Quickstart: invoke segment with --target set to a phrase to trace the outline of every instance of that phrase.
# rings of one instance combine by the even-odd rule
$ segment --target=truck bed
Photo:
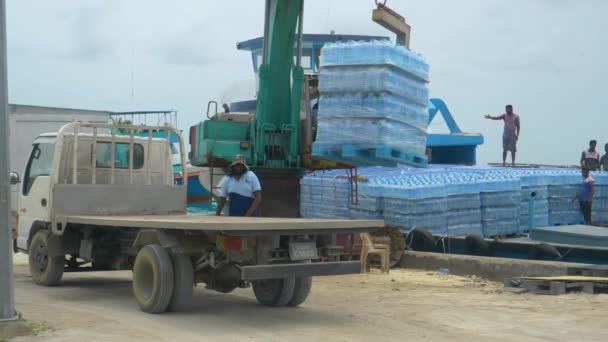
[[[376,230],[384,226],[384,220],[318,219],[282,218],[258,218],[236,217],[200,216],[181,214],[173,215],[139,215],[131,216],[127,215],[113,216],[87,215],[80,216],[70,215],[57,217],[58,222],[110,227],[121,227],[178,230],[206,231],[221,232],[230,235],[240,235],[281,234],[285,233],[293,234],[299,232],[306,234],[336,232],[364,232]]]

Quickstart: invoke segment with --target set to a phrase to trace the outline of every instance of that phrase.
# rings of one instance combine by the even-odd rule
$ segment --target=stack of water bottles
[[[352,216],[350,212],[350,180],[343,178],[339,178],[335,176],[320,177],[310,176],[306,176],[301,179],[300,202],[300,212],[303,217],[328,218],[347,218]]]
[[[426,85],[429,79],[429,66],[421,56],[402,46],[396,46],[387,40],[360,42],[350,41],[325,44],[321,52],[320,89],[317,136],[313,149],[314,155],[325,156],[340,159],[359,165],[395,165],[399,163],[421,166],[426,165],[426,131],[428,124],[428,89]]]
[[[483,233],[484,236],[490,236],[507,235],[519,232],[520,220],[520,212],[521,186],[520,179],[511,175],[506,175],[498,176],[495,174],[490,174],[482,181],[481,190],[481,206]]]
[[[592,219],[595,224],[608,224],[608,173],[602,173],[593,175],[595,182],[595,194],[593,204]]]
[[[548,185],[549,180],[547,176],[541,173],[526,172],[521,174],[521,185],[520,224],[522,232],[528,232],[531,227],[544,227],[549,225],[549,218]],[[532,218],[530,216],[532,211]]]
[[[333,171],[304,177],[302,181],[302,216],[315,217],[383,218],[386,223],[408,230],[417,227],[425,228],[433,234],[453,236],[474,234],[488,237],[521,233],[527,231],[530,224],[530,207],[533,211],[532,226],[537,227],[559,224],[581,223],[582,219],[577,202],[572,202],[582,181],[580,170],[551,168],[511,169],[483,167],[434,166],[424,169],[403,167],[376,167],[359,167],[359,175],[367,180],[358,182],[358,199],[353,201],[350,179],[344,179],[345,171]],[[596,183],[593,212],[593,218],[596,223],[608,223],[608,173],[592,173]]]
[[[444,188],[434,182],[431,174],[418,174],[414,172],[405,176],[380,177],[372,180],[361,188],[361,191],[384,197],[384,218],[387,224],[393,225],[408,229],[418,227],[422,227],[434,234],[442,235],[447,234],[447,194]]]
[[[390,169],[381,167],[366,167],[363,171],[364,173],[363,178],[368,180],[365,182],[358,182],[358,192],[356,193],[351,192],[351,202],[350,207],[351,217],[355,217],[365,219],[384,219],[385,201],[384,197],[372,191],[367,191],[367,187],[369,186],[369,179],[373,180],[378,177],[384,174],[390,173]]]
[[[582,180],[580,174],[576,174],[564,172],[556,172],[550,176],[551,180],[548,186],[549,214],[549,225],[562,225],[579,224],[583,221],[578,202],[572,200],[577,194]]]
[[[442,172],[440,182],[447,192],[447,226],[449,235],[468,235],[473,234],[478,235],[482,235],[481,212],[481,204],[480,187],[478,181],[479,175],[472,173],[450,172],[446,173]]]

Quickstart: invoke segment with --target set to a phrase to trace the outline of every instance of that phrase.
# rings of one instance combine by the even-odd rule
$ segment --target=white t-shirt
[[[231,193],[235,193],[245,197],[253,198],[255,193],[261,191],[261,185],[256,175],[251,171],[247,171],[241,176],[239,180],[231,176],[225,176],[221,183],[220,197],[227,198]]]

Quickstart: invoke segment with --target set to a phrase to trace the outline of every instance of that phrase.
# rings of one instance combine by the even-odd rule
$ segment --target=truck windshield
[[[43,176],[49,176],[54,152],[54,144],[50,143],[39,143],[34,145],[32,152],[29,159],[24,177],[23,188],[23,194],[27,196],[36,178]]]

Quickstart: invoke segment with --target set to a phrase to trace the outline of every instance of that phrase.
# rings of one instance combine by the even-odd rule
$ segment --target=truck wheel
[[[306,300],[310,293],[312,285],[312,277],[295,277],[295,283],[293,296],[287,304],[289,306],[295,307],[300,305]]]
[[[253,291],[259,303],[268,306],[284,306],[288,304],[294,296],[294,290],[296,281],[295,278],[285,278],[283,279],[272,279],[260,280],[252,282]]]
[[[193,294],[194,284],[194,273],[191,259],[187,255],[181,254],[172,254],[174,273],[174,285],[173,292],[168,309],[170,311],[184,311],[190,309]]]
[[[158,245],[147,245],[142,248],[137,255],[133,269],[133,281],[132,286],[134,295],[138,304],[142,311],[149,313],[160,313],[166,310],[171,300],[174,286],[174,270],[171,258],[165,249]]]
[[[31,276],[36,284],[46,286],[53,286],[59,284],[64,271],[65,261],[65,256],[61,255],[61,256],[52,257],[49,255],[57,255],[56,251],[49,250],[49,245],[46,231],[39,231],[34,236],[31,241],[28,254],[29,254],[29,265]]]

